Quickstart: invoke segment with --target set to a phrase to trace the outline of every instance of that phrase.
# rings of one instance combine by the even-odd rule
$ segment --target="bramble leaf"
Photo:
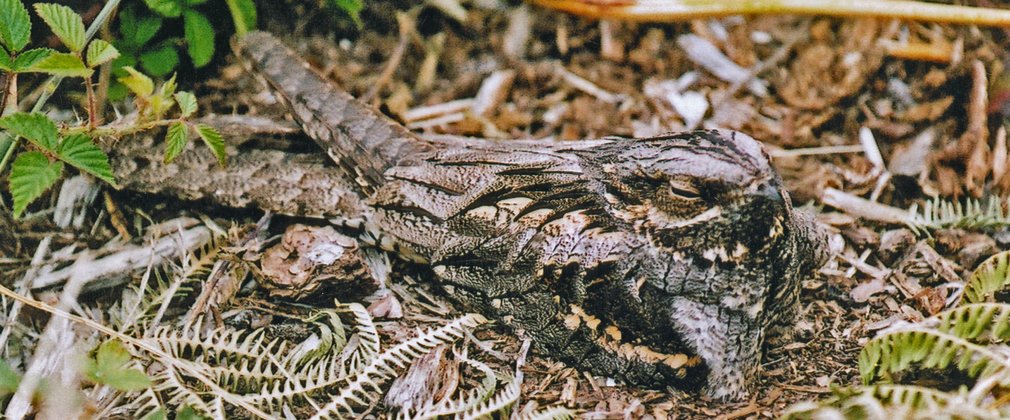
[[[119,51],[112,45],[106,41],[100,39],[96,39],[89,44],[86,55],[87,59],[87,65],[93,68],[115,59],[120,55]]]
[[[184,15],[184,31],[187,44],[187,51],[192,60],[194,66],[198,68],[207,65],[210,61],[214,54],[214,42],[215,32],[208,19],[201,13],[191,10],[187,10]]]
[[[177,66],[179,62],[179,58],[178,53],[174,47],[170,45],[164,45],[159,48],[143,52],[139,58],[144,70],[154,77],[162,77],[173,71]]]
[[[47,58],[55,52],[54,50],[47,48],[36,48],[34,49],[26,50],[18,54],[13,63],[13,70],[19,72],[28,69],[43,60]]]
[[[165,409],[159,407],[159,408],[151,412],[142,418],[141,420],[167,420],[167,415]]]
[[[187,118],[196,112],[198,108],[197,100],[193,93],[182,91],[175,94],[175,99],[180,109],[181,115],[183,118]]]
[[[14,63],[12,59],[8,53],[2,48],[0,48],[0,70],[7,71],[12,71],[13,69]]]
[[[363,25],[360,17],[360,13],[364,5],[362,0],[332,0],[333,4],[340,9],[346,12],[352,19],[359,28]]]
[[[226,0],[229,9],[233,19],[236,34],[240,36],[256,28],[257,16],[257,11],[255,5],[252,0]]]
[[[67,77],[90,77],[93,73],[93,69],[87,68],[80,57],[69,53],[53,53],[48,56],[26,70],[41,72],[58,76]]]
[[[179,17],[182,13],[182,6],[180,0],[144,0],[144,1],[150,9],[163,16],[172,18]]]
[[[34,5],[36,12],[50,28],[57,37],[73,52],[79,52],[83,50],[86,42],[85,32],[86,32],[81,16],[68,7],[63,5],[48,3],[38,3]]]
[[[198,135],[211,150],[217,158],[220,165],[223,166],[226,164],[226,156],[224,140],[218,131],[212,127],[206,124],[198,124],[196,127]]]
[[[64,138],[57,150],[57,157],[80,170],[88,173],[114,186],[116,185],[115,179],[110,165],[108,156],[96,145],[90,137],[84,134],[76,134]]]
[[[11,133],[18,136],[23,137],[42,149],[51,151],[55,151],[58,143],[57,139],[58,133],[55,123],[42,113],[29,113],[19,112],[0,118],[0,128],[6,129]]]
[[[169,126],[166,136],[166,147],[164,159],[164,163],[168,163],[175,159],[184,149],[188,141],[187,128],[184,122],[175,122]]]
[[[129,73],[129,76],[118,78],[118,81],[124,84],[132,92],[139,97],[147,101],[152,95],[154,88],[154,83],[149,77],[129,66],[124,66],[122,69]]]
[[[124,44],[136,48],[142,46],[152,39],[162,25],[162,18],[158,16],[143,16],[138,18],[136,9],[130,5],[123,8],[119,15],[119,29],[120,35]]]
[[[7,395],[13,394],[17,389],[21,378],[19,374],[12,369],[5,360],[0,359],[0,400]]]
[[[58,161],[52,162],[40,151],[22,152],[12,164],[8,179],[10,191],[13,199],[13,213],[15,218],[20,218],[27,206],[55,184],[63,172],[63,162]]]
[[[152,382],[142,370],[127,367],[132,357],[121,341],[110,340],[101,344],[98,349],[94,360],[87,360],[84,370],[88,379],[96,383],[105,384],[122,391],[137,391],[150,387]]]
[[[15,53],[23,49],[29,41],[31,29],[31,23],[29,15],[21,0],[0,0],[0,42],[10,53]]]

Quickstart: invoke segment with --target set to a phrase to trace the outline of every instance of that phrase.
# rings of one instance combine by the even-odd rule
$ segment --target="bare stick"
[[[1010,26],[1010,10],[971,7],[911,1],[849,0],[786,0],[730,1],[641,0],[607,4],[573,0],[528,0],[533,4],[591,18],[617,19],[646,22],[666,22],[744,14],[785,14],[892,18],[931,22],[939,22],[993,26]]]

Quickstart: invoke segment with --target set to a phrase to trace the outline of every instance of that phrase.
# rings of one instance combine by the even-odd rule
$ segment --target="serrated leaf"
[[[163,77],[173,71],[177,66],[179,62],[179,57],[175,47],[168,45],[161,46],[163,47],[143,52],[139,58],[144,70],[155,77]]]
[[[112,45],[106,41],[100,39],[96,39],[89,44],[86,55],[87,59],[87,65],[93,68],[115,59],[120,55],[119,51]]]
[[[184,15],[184,32],[187,45],[187,51],[195,67],[199,68],[208,64],[214,55],[214,43],[215,31],[206,17],[201,13],[191,10],[187,10]]]
[[[7,71],[13,71],[14,66],[14,62],[8,53],[2,48],[0,48],[0,70]]]
[[[226,164],[226,156],[224,140],[218,131],[212,127],[206,124],[198,124],[196,127],[198,135],[211,150],[217,158],[220,165],[223,166]]]
[[[173,18],[178,17],[182,14],[182,7],[181,0],[143,0],[151,10],[164,16]]]
[[[7,130],[15,135],[25,138],[40,148],[54,152],[57,146],[58,132],[55,123],[46,116],[40,113],[29,113],[19,112],[0,118],[0,128]]]
[[[182,91],[175,94],[175,98],[180,109],[181,117],[186,118],[197,112],[198,106],[196,96],[189,92]]]
[[[142,418],[141,420],[167,420],[167,414],[164,408],[159,407],[159,408],[151,412]]]
[[[359,28],[363,25],[360,17],[360,13],[364,6],[362,0],[331,0],[334,5],[348,14]]]
[[[21,378],[19,374],[13,370],[5,360],[0,359],[0,400],[7,395],[13,394],[17,389]]]
[[[16,53],[24,48],[29,41],[31,29],[31,23],[29,15],[21,0],[0,0],[0,41],[7,50],[12,53]]]
[[[73,52],[79,52],[83,50],[86,41],[85,34],[86,30],[81,17],[69,7],[62,5],[50,3],[38,3],[34,5],[36,12],[50,28],[57,37]]]
[[[8,179],[10,191],[13,199],[13,214],[15,218],[20,218],[27,206],[42,195],[45,191],[52,187],[62,174],[63,168],[63,163],[59,161],[52,162],[40,151],[22,152],[12,164]]]
[[[67,77],[90,77],[93,73],[93,69],[87,68],[81,58],[73,54],[67,53],[53,53],[48,56],[26,70],[32,71],[41,72],[58,76]]]
[[[129,74],[129,76],[118,78],[118,81],[124,84],[132,92],[139,97],[145,100],[150,98],[154,89],[154,84],[151,78],[138,71],[132,67],[128,66],[121,68]]]
[[[257,11],[255,5],[252,0],[226,0],[235,28],[236,34],[240,36],[256,28],[257,16]]]
[[[188,141],[187,129],[185,123],[179,122],[175,122],[169,126],[166,135],[166,146],[164,162],[168,163],[175,159],[184,149]]]
[[[132,357],[123,344],[116,340],[109,340],[99,346],[94,361],[86,364],[85,371],[88,379],[96,383],[105,384],[122,391],[137,391],[150,387],[152,382],[141,370],[127,367]]]
[[[171,78],[162,83],[159,89],[159,95],[167,99],[172,97],[176,91],[177,87],[176,78],[176,74],[173,74]]]
[[[192,406],[186,405],[179,410],[176,414],[176,420],[202,420],[205,418],[199,414]]]
[[[54,50],[47,48],[36,48],[34,49],[27,50],[18,54],[13,63],[14,71],[21,71],[26,70],[37,64],[56,52]]]
[[[62,160],[80,170],[88,173],[114,186],[116,185],[115,180],[108,157],[93,141],[90,137],[84,134],[76,134],[64,138],[57,150],[57,157]]]
[[[141,47],[153,38],[162,25],[163,19],[158,16],[149,16],[151,15],[138,16],[138,10],[131,4],[121,10],[118,17],[119,21],[119,32],[123,43],[135,49]]]

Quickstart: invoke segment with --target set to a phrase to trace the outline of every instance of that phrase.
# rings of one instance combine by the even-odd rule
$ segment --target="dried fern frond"
[[[449,398],[437,403],[431,402],[412,413],[399,413],[397,418],[407,418],[415,420],[457,417],[477,406],[488,399],[494,392],[499,379],[494,371],[485,363],[471,359],[465,354],[455,352],[457,359],[466,364],[482,372],[484,376],[479,387],[472,389],[456,399]]]
[[[1010,226],[1010,208],[1005,207],[1006,201],[997,197],[989,197],[985,202],[969,198],[963,202],[938,199],[927,200],[920,213],[917,203],[909,209],[912,221],[910,227],[914,230],[926,229],[931,230],[950,228],[959,228],[973,230],[992,229]]]
[[[568,420],[575,419],[577,415],[573,410],[562,406],[552,406],[532,412],[528,414],[521,414],[516,417],[516,420]]]
[[[978,266],[972,274],[965,286],[962,298],[969,303],[976,303],[988,301],[994,298],[996,293],[1006,289],[1010,284],[1010,251],[1003,251],[990,257]]]
[[[450,344],[463,337],[467,331],[488,321],[482,316],[477,314],[468,314],[438,328],[424,332],[383,352],[353,376],[347,386],[342,387],[339,393],[331,398],[328,403],[312,416],[313,419],[330,418],[340,418],[360,415],[354,407],[367,407],[380,399],[384,392],[380,385],[398,374],[398,371],[404,368],[439,345]]]
[[[1000,371],[1010,372],[1010,359],[1005,352],[987,345],[993,342],[1001,342],[1010,337],[1010,304],[972,304],[943,312],[922,323],[903,326],[887,331],[867,343],[859,355],[859,368],[863,382],[867,384],[877,377],[887,377],[891,374],[907,369],[914,364],[920,364],[925,368],[945,368],[951,365],[973,377],[992,375]],[[1010,383],[1010,374],[999,382],[1005,385]]]

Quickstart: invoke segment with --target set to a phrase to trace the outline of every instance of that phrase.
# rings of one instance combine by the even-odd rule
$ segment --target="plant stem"
[[[96,99],[91,77],[84,78],[84,82],[86,93],[88,120],[88,130],[94,130],[97,126],[97,118],[98,120],[96,105]]]
[[[718,0],[642,0],[608,5],[584,0],[527,0],[537,5],[587,17],[655,22],[665,22],[743,14],[787,14],[891,18],[921,21],[998,26],[1010,26],[1010,10],[941,4],[904,0],[887,1],[875,0],[752,0],[748,1]]]
[[[89,127],[85,126],[71,127],[61,130],[60,134],[65,136],[77,134],[88,134],[93,137],[111,137],[118,138],[134,134],[155,128],[167,126],[180,121],[179,119],[161,119],[157,120],[120,126],[111,124],[103,126]]]

